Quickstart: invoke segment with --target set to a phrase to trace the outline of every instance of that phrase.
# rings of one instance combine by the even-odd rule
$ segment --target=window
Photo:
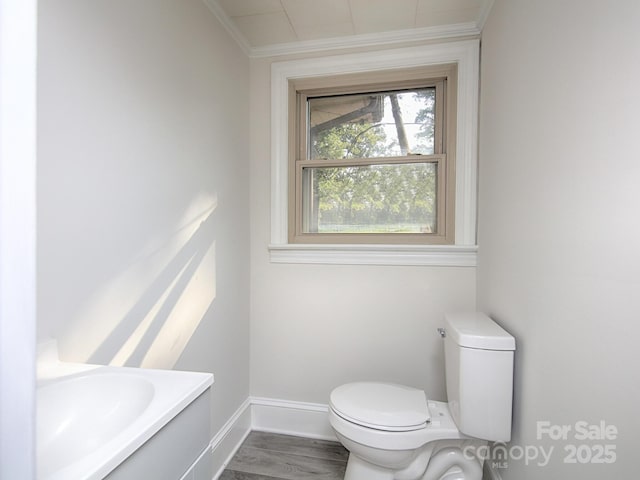
[[[290,102],[297,110],[290,117],[289,186],[289,242],[296,243],[367,244],[450,244],[454,243],[456,76],[456,64],[442,66],[404,69],[363,74],[345,75],[290,81]]]
[[[479,40],[470,39],[406,47],[279,61],[271,63],[271,94],[269,127],[271,140],[270,151],[270,261],[276,263],[305,263],[334,264],[476,266],[476,234],[477,140],[479,69]],[[293,237],[295,210],[290,193],[295,189],[295,178],[291,174],[292,152],[296,152],[297,138],[290,132],[291,118],[298,114],[296,89],[307,92],[335,88],[322,96],[345,94],[344,88],[360,86],[361,90],[351,90],[350,94],[405,90],[418,86],[380,87],[390,83],[417,79],[393,77],[394,72],[413,72],[422,69],[435,69],[442,65],[455,65],[456,87],[448,84],[448,92],[455,90],[455,105],[447,105],[455,114],[455,123],[450,115],[445,121],[447,126],[451,121],[455,128],[455,146],[450,148],[454,139],[447,138],[447,165],[452,170],[447,173],[447,186],[454,185],[447,193],[447,215],[452,215],[452,221],[448,223],[445,235],[454,235],[453,243],[330,243],[312,243],[316,240],[299,241]],[[331,85],[327,80],[337,80]],[[448,161],[455,154],[454,162]]]

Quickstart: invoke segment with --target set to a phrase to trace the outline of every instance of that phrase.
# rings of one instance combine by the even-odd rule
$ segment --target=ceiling
[[[267,52],[287,45],[291,48],[295,45],[325,45],[341,43],[348,46],[362,40],[403,38],[410,39],[411,35],[430,36],[452,36],[479,33],[494,0],[205,0],[211,9],[248,53]]]

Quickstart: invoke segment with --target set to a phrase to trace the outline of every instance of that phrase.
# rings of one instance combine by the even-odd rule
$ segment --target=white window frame
[[[271,242],[269,246],[271,261],[277,263],[299,263],[468,266],[476,266],[477,133],[478,129],[479,40],[469,40],[354,54],[331,56],[273,63],[271,74]],[[458,67],[456,162],[455,239],[454,245],[313,245],[288,243],[288,181],[289,115],[295,114],[295,105],[289,105],[289,81],[295,79],[447,64],[456,63]]]

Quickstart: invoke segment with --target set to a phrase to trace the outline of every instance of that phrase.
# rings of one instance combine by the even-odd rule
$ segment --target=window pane
[[[322,97],[308,99],[309,130],[308,135],[309,143],[308,148],[309,158],[318,159],[367,158],[401,156],[412,154],[421,154],[426,155],[434,153],[435,114],[436,88],[415,89],[416,90]]]
[[[436,199],[437,163],[411,163],[409,164],[382,164],[367,166],[325,167],[304,167],[302,171],[303,219],[303,233],[436,233]]]

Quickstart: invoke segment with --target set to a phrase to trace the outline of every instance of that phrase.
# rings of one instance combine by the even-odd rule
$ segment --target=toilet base
[[[394,480],[394,472],[392,471],[365,461],[350,453],[344,480]]]
[[[464,455],[460,447],[453,447],[449,446],[439,450],[431,456],[431,449],[421,452],[427,456],[418,455],[412,465],[402,470],[393,470],[373,464],[351,453],[348,462],[344,480],[482,480],[482,463],[476,458],[470,459]]]

